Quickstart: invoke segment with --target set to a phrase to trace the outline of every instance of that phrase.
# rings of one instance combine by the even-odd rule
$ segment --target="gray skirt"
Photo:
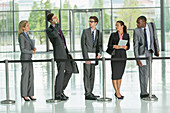
[[[114,80],[117,80],[122,79],[123,74],[125,69],[126,64],[126,60],[122,60],[124,61],[111,61],[112,74],[112,78],[110,79]],[[111,58],[127,58],[126,51],[127,50],[119,49],[121,50],[117,50],[116,49],[115,54],[114,56],[113,54]]]

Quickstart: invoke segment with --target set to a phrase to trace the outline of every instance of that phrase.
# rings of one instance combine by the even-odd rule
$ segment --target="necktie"
[[[146,49],[148,50],[148,46],[147,37],[146,28],[144,28],[144,30],[145,42]]]
[[[59,32],[62,39],[64,43],[65,48],[66,46],[66,45],[62,32],[60,28],[59,27]]]
[[[92,31],[92,35],[93,45],[94,48],[95,39],[94,38],[94,31]]]

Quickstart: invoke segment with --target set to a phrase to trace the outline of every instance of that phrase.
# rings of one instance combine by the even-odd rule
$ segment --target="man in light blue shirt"
[[[91,16],[89,19],[89,24],[90,28],[86,29],[84,29],[82,34],[81,41],[82,54],[84,59],[90,59],[89,54],[94,54],[92,55],[96,57],[94,58],[100,58],[102,51],[102,45],[101,36],[102,36],[99,30],[96,29],[96,27],[98,23],[98,18],[95,16]],[[95,100],[100,96],[96,96],[92,93],[94,84],[95,72],[95,65],[98,63],[94,64],[90,61],[86,61],[84,64],[84,79],[85,95],[85,99],[88,100]]]

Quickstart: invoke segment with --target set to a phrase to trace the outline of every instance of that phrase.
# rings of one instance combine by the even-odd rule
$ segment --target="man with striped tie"
[[[137,20],[137,27],[134,31],[133,37],[134,53],[135,57],[138,58],[142,56],[148,57],[153,56],[153,52],[155,56],[159,56],[159,45],[156,31],[156,27],[154,23],[147,23],[147,18],[144,16],[139,16]],[[140,94],[140,98],[144,98],[149,96],[148,92],[147,91],[149,75],[149,63],[147,60],[145,64],[144,64],[139,60],[137,60],[137,64],[139,68],[139,72],[140,88],[141,89]]]
[[[96,27],[98,23],[98,18],[95,16],[90,16],[89,19],[89,24],[90,28],[86,29],[84,29],[82,35],[81,40],[82,54],[84,59],[88,59],[90,58],[89,55],[91,54],[95,54],[96,58],[100,58],[101,57],[102,49],[102,42],[101,38],[102,36],[99,30],[96,29]],[[90,61],[86,61],[84,64],[84,81],[85,95],[85,99],[88,100],[95,100],[100,96],[96,96],[92,93],[94,84],[95,72],[95,65],[98,63],[93,63]]]

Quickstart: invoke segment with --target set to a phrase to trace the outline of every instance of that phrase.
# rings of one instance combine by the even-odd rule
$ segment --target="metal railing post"
[[[106,95],[106,61],[105,57],[102,57],[102,61],[103,75],[103,82],[102,83],[103,89],[102,94],[103,92],[103,97],[96,100],[101,101],[111,101],[112,99],[111,98],[107,98]]]
[[[45,101],[48,103],[56,103],[61,101],[59,100],[55,100],[55,65],[54,58],[52,58],[51,61],[52,77],[52,99],[49,99]]]
[[[152,95],[152,56],[150,56],[149,58],[148,56],[149,70],[149,97],[143,98],[143,100],[150,101],[156,101],[159,99],[154,95]]]
[[[16,102],[13,100],[8,99],[10,98],[9,95],[9,78],[8,65],[8,60],[6,58],[5,62],[5,66],[6,76],[6,100],[2,101],[1,100],[1,104],[12,104]]]

